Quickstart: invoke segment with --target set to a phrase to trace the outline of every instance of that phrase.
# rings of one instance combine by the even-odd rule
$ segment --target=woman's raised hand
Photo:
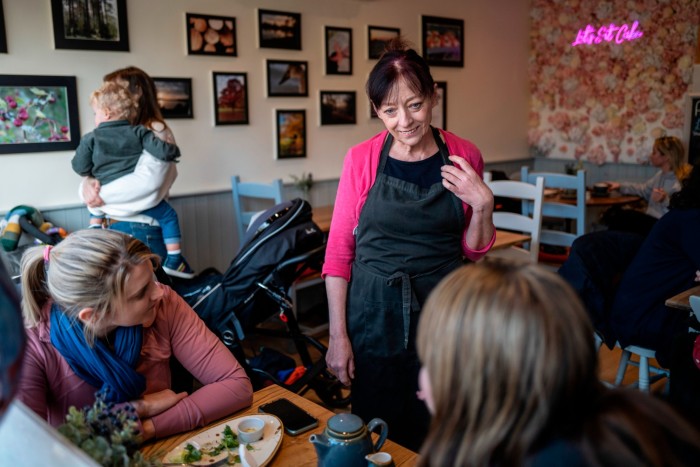
[[[448,158],[455,164],[442,166],[443,186],[454,194],[475,211],[481,211],[487,209],[493,209],[493,195],[491,191],[479,175],[463,158],[453,155]]]

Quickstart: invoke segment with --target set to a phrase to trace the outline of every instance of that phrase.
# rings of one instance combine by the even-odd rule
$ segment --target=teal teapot
[[[310,435],[309,441],[314,444],[317,454],[319,467],[367,467],[367,461],[365,456],[379,450],[384,443],[388,434],[388,426],[383,420],[376,418],[371,420],[366,427],[361,418],[356,415],[348,413],[341,413],[330,418],[323,433]],[[375,444],[372,443],[371,433],[380,428],[379,438]]]

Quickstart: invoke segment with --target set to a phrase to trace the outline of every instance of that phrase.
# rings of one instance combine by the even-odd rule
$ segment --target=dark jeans
[[[142,241],[154,253],[160,256],[162,261],[166,258],[167,252],[163,238],[163,232],[161,227],[143,223],[119,221],[110,225],[110,229],[123,232]]]

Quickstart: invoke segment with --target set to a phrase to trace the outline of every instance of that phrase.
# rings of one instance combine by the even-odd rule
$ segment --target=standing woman
[[[346,385],[352,384],[352,410],[366,421],[379,416],[390,426],[389,437],[410,448],[417,449],[425,436],[429,418],[424,406],[416,397],[419,365],[415,347],[415,333],[422,304],[430,291],[440,279],[463,263],[463,258],[476,261],[487,252],[496,237],[492,221],[493,195],[482,180],[483,160],[475,145],[450,133],[431,127],[431,112],[438,99],[427,62],[398,38],[390,43],[368,78],[366,90],[375,111],[386,127],[385,131],[350,149],[346,156],[336,199],[323,270],[328,294],[330,319],[330,340],[326,361],[331,371]]]
[[[108,204],[116,206],[124,206],[146,198],[164,199],[177,176],[176,163],[165,162],[143,155],[132,174],[123,180],[114,182],[104,191],[97,180],[88,176],[81,186],[81,195],[88,207],[100,207],[105,205],[102,195],[108,200]],[[176,144],[173,133],[167,125],[160,111],[157,100],[157,91],[153,79],[143,70],[133,65],[112,72],[104,76],[103,81],[122,83],[138,100],[137,110],[129,123],[136,125],[142,125],[155,133],[158,138],[170,144]],[[112,220],[121,222],[110,223],[110,228],[133,235],[143,241],[155,253],[164,259],[167,253],[164,247],[161,230],[158,225],[153,225],[152,219],[145,216],[111,216]]]
[[[130,403],[140,418],[143,439],[159,438],[200,427],[252,404],[252,386],[243,368],[224,345],[206,326],[191,308],[172,289],[155,281],[154,268],[160,260],[140,241],[117,231],[86,229],[74,232],[56,246],[37,246],[27,251],[22,258],[22,304],[28,339],[17,398],[54,426],[62,424],[71,405],[80,408],[94,403],[96,391],[102,392],[107,402]],[[171,388],[170,360],[174,356],[203,386],[191,394],[174,392]]]

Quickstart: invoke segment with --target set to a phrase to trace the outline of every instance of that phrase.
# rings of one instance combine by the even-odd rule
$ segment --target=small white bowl
[[[256,442],[262,438],[265,422],[261,418],[251,417],[243,420],[239,423],[237,428],[239,441],[246,444]]]

